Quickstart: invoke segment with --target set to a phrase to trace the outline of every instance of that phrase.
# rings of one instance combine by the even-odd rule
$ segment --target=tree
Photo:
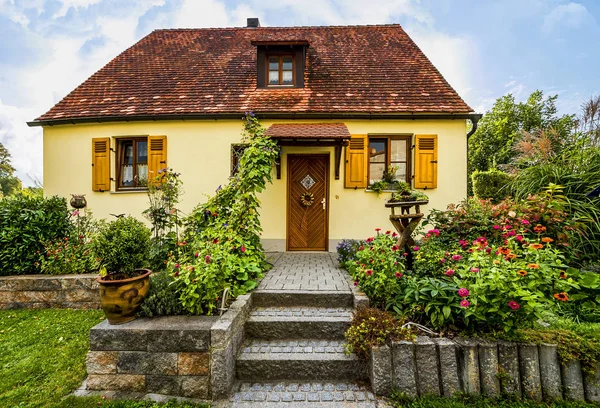
[[[569,138],[575,126],[575,115],[558,116],[556,104],[557,95],[544,98],[543,91],[537,90],[530,95],[526,102],[517,103],[513,95],[509,94],[497,99],[492,109],[483,116],[476,131],[469,140],[469,175],[478,170],[485,171],[495,168],[502,168],[511,163],[517,154],[516,145],[525,134],[540,130],[551,130],[558,140]]]
[[[15,169],[10,163],[11,158],[10,154],[6,148],[0,142],[0,195],[5,197],[21,190],[21,181],[14,175]]]

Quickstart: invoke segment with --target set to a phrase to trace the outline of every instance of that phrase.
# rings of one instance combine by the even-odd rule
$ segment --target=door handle
[[[323,210],[327,209],[326,208],[326,198],[323,198],[321,202],[321,203],[323,206]]]

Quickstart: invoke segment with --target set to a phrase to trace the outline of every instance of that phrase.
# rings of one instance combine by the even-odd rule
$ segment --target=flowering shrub
[[[355,260],[356,254],[360,245],[364,246],[365,242],[364,241],[348,239],[344,239],[338,244],[336,248],[338,255],[338,261],[340,265],[345,265],[349,261]]]
[[[355,281],[355,285],[360,285],[360,287],[371,300],[372,304],[385,307],[388,300],[395,297],[401,291],[405,282],[404,273],[405,269],[404,262],[405,256],[396,244],[397,234],[391,232],[381,233],[378,228],[375,236],[367,239],[364,245],[359,246],[355,261],[347,261],[346,267]]]
[[[361,308],[355,312],[351,326],[345,334],[348,343],[346,347],[348,352],[353,352],[363,358],[368,358],[371,348],[375,346],[387,344],[395,340],[410,340],[415,337],[411,330],[401,326],[405,323],[405,319],[399,318],[388,312],[373,308]]]
[[[574,219],[566,212],[567,202],[559,189],[552,187],[536,196],[530,196],[525,200],[519,200],[507,199],[497,204],[493,204],[488,200],[470,199],[457,206],[449,206],[447,211],[432,210],[426,219],[426,223],[436,229],[443,232],[441,243],[452,245],[460,241],[468,244],[479,237],[485,237],[491,245],[502,245],[507,238],[517,236],[517,232],[522,230],[526,233],[537,233],[536,228],[547,237],[553,239],[555,247],[560,248],[568,260],[577,259],[579,255],[570,243],[575,235],[585,233],[584,225]]]
[[[216,310],[224,290],[228,288],[233,298],[255,287],[267,265],[260,241],[261,229],[258,210],[260,205],[257,195],[265,189],[267,182],[271,181],[271,173],[278,155],[278,150],[275,142],[264,135],[264,131],[253,114],[249,113],[245,118],[245,139],[249,143],[241,158],[237,174],[225,187],[219,187],[215,195],[205,203],[196,207],[186,221],[186,228],[180,248],[184,249],[179,256],[171,256],[167,266],[173,274],[182,305],[187,312],[194,314],[213,314]]]

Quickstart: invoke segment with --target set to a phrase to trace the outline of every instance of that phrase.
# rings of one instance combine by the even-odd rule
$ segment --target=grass
[[[115,401],[104,400],[99,397],[84,398],[66,397],[79,386],[85,377],[85,356],[89,348],[89,330],[104,319],[103,311],[53,310],[16,310],[14,311],[0,311],[0,408],[90,408],[100,406],[106,408],[145,408],[164,407],[199,408],[208,406],[199,404],[175,404],[159,405],[151,402]]]
[[[582,402],[564,401],[560,401],[548,403],[544,402],[539,403],[531,400],[520,400],[512,399],[508,397],[496,399],[465,395],[460,395],[450,399],[442,397],[424,397],[416,399],[411,399],[399,393],[396,393],[391,396],[390,401],[393,407],[398,408],[402,407],[409,408],[512,408],[581,408],[600,407],[598,404],[590,404]]]

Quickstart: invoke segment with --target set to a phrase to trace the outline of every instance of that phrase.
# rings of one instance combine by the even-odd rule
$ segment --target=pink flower
[[[445,273],[446,276],[452,276],[455,272],[454,270],[450,269],[448,269]]]
[[[441,263],[445,263],[446,261],[446,259],[444,258],[442,258],[438,261]]]
[[[499,230],[502,228],[498,225],[494,225],[493,228],[495,230]]]
[[[74,210],[72,214],[74,216],[75,216],[79,215],[79,211],[78,210]]]
[[[481,270],[478,268],[474,267],[469,270],[474,273],[477,273]]]
[[[370,237],[366,239],[367,244],[368,243],[371,243],[374,239],[373,237]]]
[[[492,249],[488,247],[487,249],[486,247],[486,253],[489,253],[487,254],[491,253]]]
[[[466,308],[470,306],[470,302],[468,300],[464,299],[460,302],[460,306]]]
[[[504,228],[504,230],[510,230],[513,228],[509,225],[505,225]]]
[[[396,237],[399,235],[395,232],[393,232],[392,235],[392,237]]]
[[[452,260],[457,261],[463,258],[462,257],[462,256],[457,254],[452,256]]]
[[[178,263],[176,264],[175,265],[174,267],[177,269],[180,268],[180,264]]]
[[[354,286],[357,286],[358,284],[358,282],[356,281],[354,281]]]
[[[469,296],[470,293],[468,289],[464,288],[460,288],[459,290],[458,288],[458,295],[461,297],[465,298],[465,297]]]
[[[199,252],[196,252],[195,255],[196,258],[199,257]]]
[[[373,270],[370,269],[365,272],[367,274],[365,275],[371,276],[373,274]]]
[[[518,235],[514,238],[518,241],[519,241],[519,242],[523,240],[523,236],[522,235]]]
[[[418,246],[414,246],[413,249],[415,251],[419,251],[420,249],[420,247]]]
[[[391,230],[387,230],[385,233],[386,235],[390,235],[391,234]]]
[[[242,244],[242,247],[240,249],[242,253],[245,253],[246,251],[245,245],[244,247]]]
[[[400,278],[404,275],[402,273],[397,271],[395,274],[395,277],[399,279]]]
[[[207,264],[211,262],[211,258],[210,255],[206,255],[205,257],[205,261]]]
[[[521,219],[521,223],[524,225],[530,225],[530,222],[527,220],[523,219],[522,221]]]
[[[406,253],[405,251],[403,254],[404,257],[407,257],[408,255],[407,251]]]
[[[459,240],[459,244],[464,247],[465,246],[469,244],[469,242],[465,240]]]
[[[399,249],[397,245],[393,245],[391,248],[391,250],[395,252],[396,251]]]
[[[512,310],[516,310],[520,308],[520,306],[516,301],[512,300],[508,302],[508,305]]]

